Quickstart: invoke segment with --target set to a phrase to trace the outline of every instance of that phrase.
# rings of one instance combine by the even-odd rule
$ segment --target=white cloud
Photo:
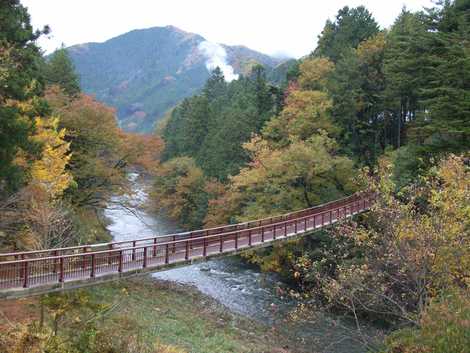
[[[238,75],[234,73],[233,67],[227,63],[226,58],[227,58],[227,54],[224,48],[219,44],[207,41],[204,41],[199,44],[198,48],[206,58],[206,66],[209,71],[212,71],[218,67],[219,67],[228,83],[235,79],[238,79]]]

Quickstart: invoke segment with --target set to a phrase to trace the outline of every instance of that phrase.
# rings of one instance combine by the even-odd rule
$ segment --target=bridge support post
[[[252,234],[251,230],[252,229],[248,230],[248,244],[251,248],[252,244]]]
[[[170,244],[166,243],[165,250],[165,264],[169,264],[169,245]]]
[[[157,238],[154,238],[153,254],[153,257],[156,257],[157,251],[157,245],[156,247],[157,242]]]
[[[91,272],[90,277],[95,277],[96,272],[95,274],[96,268],[95,270],[96,261],[95,254],[92,254],[91,257]]]
[[[191,241],[187,240],[185,244],[186,245],[185,248],[186,246],[185,253],[185,260],[188,260],[189,258],[189,247],[190,249],[189,242]]]
[[[118,272],[121,273],[122,273],[123,267],[123,252],[121,249],[119,252],[119,257]]]
[[[132,261],[135,261],[136,250],[135,249],[136,245],[136,241],[133,241],[132,243],[133,247],[132,254]]]
[[[205,236],[203,239],[203,257],[206,257],[207,253],[207,242]]]
[[[108,265],[111,265],[113,261],[112,260],[112,252],[111,252],[109,253],[108,254]],[[109,246],[109,250],[113,250],[113,245],[112,242]]]
[[[220,244],[219,252],[222,253],[223,251],[223,238],[220,234],[219,238]]]
[[[27,261],[23,263],[23,287],[26,288],[28,287],[29,283],[29,270],[28,266],[29,262]]]
[[[64,282],[64,259],[62,256],[60,259],[60,264],[59,281],[60,283]]]
[[[143,268],[146,268],[147,266],[147,247],[144,247],[143,252],[144,250],[143,259]]]
[[[264,236],[265,228],[266,227],[262,226],[261,231],[261,242],[264,243]]]
[[[238,232],[235,232],[235,250],[238,250]]]
[[[83,256],[82,259],[82,269],[85,270],[87,266],[86,256]],[[87,248],[86,245],[83,249],[83,253],[86,253],[87,252]]]
[[[58,260],[56,259],[54,259],[53,272],[53,273],[57,273],[58,264]],[[57,251],[54,251],[53,254],[54,257],[57,257],[58,253]]]

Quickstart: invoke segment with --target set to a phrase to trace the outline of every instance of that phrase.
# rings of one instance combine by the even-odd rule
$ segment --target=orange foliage
[[[160,156],[164,148],[164,141],[158,136],[147,134],[144,135],[140,134],[120,132],[123,140],[123,147],[126,159],[130,164],[143,168],[146,172],[154,173],[159,164]]]

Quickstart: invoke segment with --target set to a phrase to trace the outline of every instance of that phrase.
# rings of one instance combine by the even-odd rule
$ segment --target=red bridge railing
[[[340,220],[369,209],[373,200],[373,195],[365,193],[358,193],[346,198],[310,208],[270,218],[219,227],[141,239],[43,250],[0,254],[0,291],[4,292],[8,290],[42,286],[73,281],[93,279],[99,276],[117,274],[144,269],[157,269],[173,263],[183,262],[252,247],[312,231],[334,223]]]

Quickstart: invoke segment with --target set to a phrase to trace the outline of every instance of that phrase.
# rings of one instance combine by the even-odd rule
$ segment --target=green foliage
[[[288,84],[288,82],[296,78],[298,73],[298,68],[299,64],[298,60],[290,59],[280,64],[273,68],[266,67],[267,72],[266,76],[268,81],[273,83],[282,87]]]
[[[66,49],[63,47],[54,52],[49,58],[44,66],[44,75],[46,83],[50,85],[57,85],[61,87],[68,96],[77,96],[80,92],[79,78],[75,72],[74,66]]]
[[[352,160],[338,154],[338,146],[333,137],[338,130],[332,120],[330,112],[331,104],[326,88],[326,81],[334,66],[328,60],[315,58],[303,62],[299,67],[299,80],[301,87],[292,86],[287,90],[285,104],[279,114],[266,123],[261,136],[255,136],[248,142],[244,144],[244,149],[250,157],[250,163],[236,175],[231,177],[227,186],[216,199],[210,201],[205,224],[211,225],[225,223],[229,221],[244,221],[282,214],[294,210],[301,209],[339,198],[353,192],[356,187],[352,179],[354,172]],[[288,246],[277,246],[274,250],[247,254],[248,258],[266,270],[278,271],[287,277],[293,276],[291,270],[297,258],[303,256],[305,248],[310,245],[310,240],[303,242],[293,242]]]
[[[426,109],[419,114],[412,132],[417,144],[422,146],[423,152],[435,155],[444,152],[459,153],[470,149],[470,82],[470,9],[465,1],[445,2],[442,8],[432,9],[424,18],[428,31],[420,38],[427,51],[423,53],[428,59],[423,68],[424,72],[428,74],[425,87],[422,87],[422,102]]]
[[[188,156],[194,158],[197,164],[207,176],[216,178],[220,180],[226,180],[228,176],[236,174],[243,165],[248,161],[248,157],[242,147],[243,143],[249,140],[253,133],[259,132],[265,121],[275,112],[278,99],[277,90],[267,84],[264,69],[258,66],[253,69],[250,77],[237,80],[227,85],[220,70],[216,69],[206,84],[201,94],[185,100],[172,112],[171,117],[165,127],[162,134],[166,144],[164,155],[165,160],[181,156]]]
[[[356,48],[363,41],[377,34],[379,30],[378,25],[370,12],[365,7],[361,6],[354,8],[350,8],[346,6],[339,10],[334,22],[328,20],[319,38],[317,47],[313,53],[314,56],[326,57],[336,63],[342,58],[343,54],[347,53],[351,49]]]
[[[164,212],[170,219],[174,220],[187,229],[197,229],[201,227],[206,213],[208,200],[210,196],[206,191],[206,179],[201,169],[197,167],[193,159],[186,157],[175,158],[161,165],[157,170],[152,195],[155,209],[160,212]]]
[[[36,146],[27,138],[34,129],[33,117],[45,113],[44,104],[37,98],[42,92],[41,78],[39,64],[42,60],[39,48],[35,44],[36,39],[42,34],[48,32],[48,28],[34,32],[30,23],[30,19],[26,8],[22,6],[18,0],[5,0],[0,5],[0,194],[20,187],[24,173],[24,169],[14,163],[15,156],[21,151],[33,152]],[[22,108],[21,103],[28,101],[35,108],[26,110]]]
[[[470,284],[470,243],[469,233],[470,217],[469,169],[463,157],[451,156],[429,171],[421,182],[401,190],[397,195],[390,171],[393,167],[388,159],[382,159],[380,166],[380,178],[368,177],[370,188],[379,195],[376,203],[363,224],[349,223],[332,232],[331,236],[335,239],[335,246],[322,249],[324,255],[319,259],[305,263],[301,273],[310,274],[312,296],[322,300],[326,307],[344,310],[353,315],[377,319],[396,327],[403,325],[419,326],[421,316],[425,314],[430,300],[455,289],[467,292]]]
[[[432,301],[420,319],[420,328],[409,328],[400,330],[393,333],[386,339],[387,353],[419,353],[423,352],[444,353],[452,352],[455,353],[463,353],[467,352],[470,345],[470,300],[468,293],[462,292],[454,291],[449,294],[444,295]]]
[[[252,163],[247,167],[242,169],[239,174],[231,179],[232,192],[240,193],[240,220],[250,220],[285,213],[289,211],[310,207],[317,204],[339,198],[355,189],[350,179],[353,173],[352,162],[346,158],[337,155],[335,141],[329,138],[324,134],[312,135],[307,141],[293,141],[287,147],[279,149],[271,149],[267,142],[259,138],[255,138],[245,146],[252,156]]]
[[[333,101],[332,113],[334,120],[341,128],[341,133],[339,140],[345,152],[361,162],[373,165],[387,143],[385,139],[386,128],[385,124],[382,93],[385,86],[385,78],[382,69],[385,46],[385,35],[381,33],[361,43],[357,49],[351,49],[337,64],[331,79],[327,84]]]
[[[414,14],[404,9],[395,22],[386,38],[387,42],[384,55],[383,69],[386,79],[386,85],[384,93],[384,103],[387,113],[387,144],[399,148],[406,143],[407,125],[416,120],[417,113],[423,110],[423,106],[420,101],[422,88],[425,84],[426,76],[433,73],[423,71],[428,60],[427,56],[422,54],[426,49],[426,44],[421,40],[427,30],[420,14]]]
[[[320,41],[315,55],[330,56],[336,65],[326,81],[329,97],[332,101],[331,113],[334,121],[341,129],[338,140],[344,152],[361,164],[373,166],[381,154],[389,147],[396,149],[408,144],[407,152],[413,151],[415,160],[422,160],[424,165],[431,166],[428,162],[433,157],[440,158],[443,153],[460,153],[469,149],[469,91],[468,82],[470,57],[468,36],[469,30],[469,9],[457,2],[443,2],[425,12],[412,13],[404,9],[388,32],[372,33],[349,45],[338,40],[334,42],[341,48],[341,55],[327,55],[327,40],[343,27],[348,28],[354,16],[342,10],[342,14],[335,24],[327,23],[324,37]],[[411,169],[405,172],[415,178],[418,170],[410,165]],[[353,34],[354,30],[344,30],[348,34]]]

